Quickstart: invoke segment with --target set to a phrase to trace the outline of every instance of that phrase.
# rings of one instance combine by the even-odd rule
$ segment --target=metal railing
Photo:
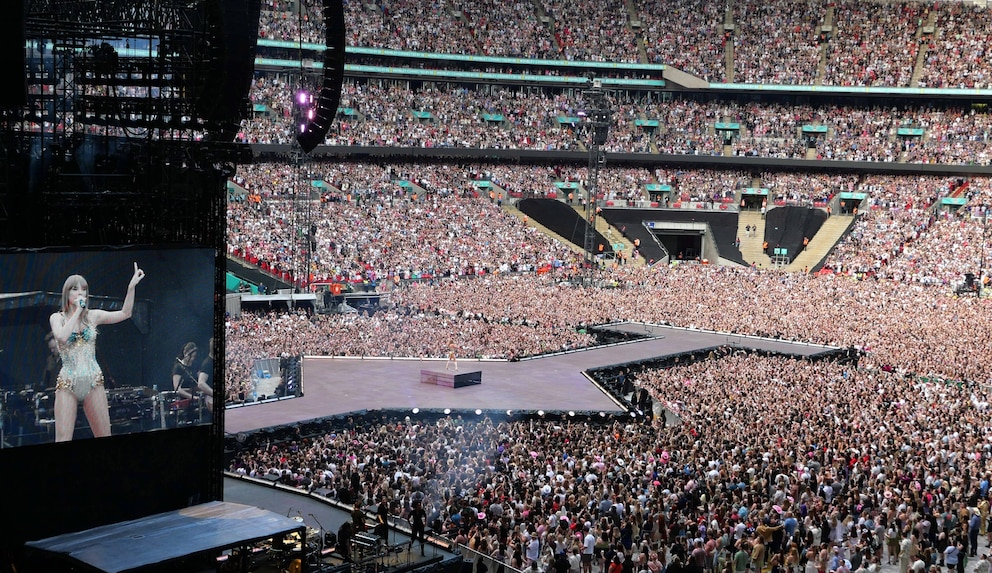
[[[472,573],[480,573],[479,568],[479,563],[481,562],[486,573],[523,573],[522,570],[514,568],[509,565],[490,556],[474,550],[463,544],[456,544],[457,549],[461,552],[464,562],[472,562]]]

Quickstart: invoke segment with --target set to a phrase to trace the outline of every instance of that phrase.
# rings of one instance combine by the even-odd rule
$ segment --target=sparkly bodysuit
[[[65,345],[59,344],[59,350],[62,361],[62,367],[57,377],[56,386],[56,391],[71,391],[81,404],[92,388],[104,385],[103,374],[95,358],[95,340],[97,336],[97,330],[95,326],[87,326],[83,331],[72,333]]]

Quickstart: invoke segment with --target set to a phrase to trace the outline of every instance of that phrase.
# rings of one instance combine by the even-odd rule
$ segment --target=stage
[[[611,326],[615,330],[641,334],[648,337],[641,340],[517,361],[458,359],[458,372],[480,372],[485,383],[458,388],[421,383],[421,370],[444,371],[446,359],[306,357],[303,364],[303,396],[226,409],[225,432],[232,434],[362,410],[430,408],[434,409],[563,410],[617,412],[623,409],[582,373],[586,370],[722,345],[752,348],[809,356],[837,350],[831,347],[699,330],[635,323],[624,323]]]
[[[316,529],[322,532],[338,532],[343,522],[352,520],[351,508],[334,502],[328,502],[315,495],[307,495],[305,491],[299,489],[269,484],[260,484],[258,480],[227,474],[224,479],[224,496],[226,501],[251,505],[298,520],[312,531]],[[390,520],[389,534],[383,542],[394,549],[376,560],[382,573],[393,573],[415,569],[438,562],[451,560],[457,556],[444,540],[432,539],[433,543],[426,544],[423,556],[418,543],[414,544],[409,533],[408,522],[399,518]],[[370,528],[374,526],[374,507],[366,507],[366,520]],[[334,559],[325,559],[330,563]]]
[[[37,553],[40,560],[52,560],[51,563],[85,565],[89,570],[113,573],[137,570],[179,561],[200,554],[211,557],[226,549],[247,546],[264,539],[288,535],[295,532],[305,540],[307,527],[304,523],[278,513],[249,505],[217,501],[169,512],[30,542],[25,545]],[[188,565],[176,570],[190,570]]]
[[[444,371],[438,371],[426,369],[421,369],[420,374],[420,382],[423,384],[429,384],[451,388],[460,388],[469,386],[482,384],[482,372],[478,370],[470,372]]]

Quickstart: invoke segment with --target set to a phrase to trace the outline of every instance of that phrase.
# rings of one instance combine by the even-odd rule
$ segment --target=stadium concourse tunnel
[[[679,256],[679,243],[697,245],[702,240],[698,231],[688,232],[681,234],[666,231],[666,224],[671,223],[671,228],[682,227],[690,223],[702,223],[707,226],[721,258],[742,264],[746,264],[735,242],[738,230],[738,214],[733,212],[701,210],[655,209],[614,209],[604,209],[603,218],[614,228],[621,229],[629,239],[640,239],[640,251],[645,260],[659,262],[670,256],[673,260]]]

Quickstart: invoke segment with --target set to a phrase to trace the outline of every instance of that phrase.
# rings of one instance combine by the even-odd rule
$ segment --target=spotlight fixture
[[[449,408],[445,408],[443,411],[443,412],[445,415],[449,415],[451,413],[451,409]]]
[[[482,414],[482,410],[480,409],[476,409],[475,412],[476,415],[480,415]]]
[[[412,413],[414,414],[418,414],[420,410],[418,407],[416,407],[412,409]]]
[[[575,415],[575,411],[571,411],[571,409],[568,413],[569,417],[574,417]]]
[[[538,415],[542,417],[545,416],[545,412],[542,410],[537,411]]]

